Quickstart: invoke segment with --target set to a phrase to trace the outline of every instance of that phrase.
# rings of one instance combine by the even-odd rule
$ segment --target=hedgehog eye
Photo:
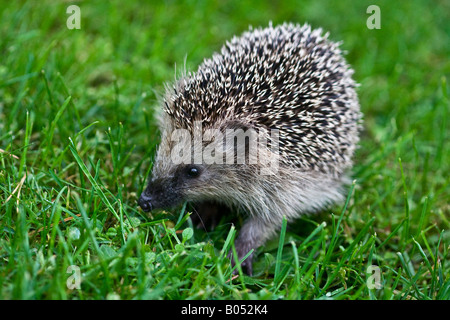
[[[200,169],[198,167],[194,166],[191,166],[187,168],[187,175],[192,178],[198,177],[200,174]]]

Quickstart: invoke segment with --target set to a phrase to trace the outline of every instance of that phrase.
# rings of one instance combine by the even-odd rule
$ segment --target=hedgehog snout
[[[152,210],[152,203],[153,199],[151,195],[146,194],[146,192],[143,192],[140,197],[138,201],[138,205],[142,208],[144,212],[148,212]]]
[[[138,205],[142,208],[144,212],[148,212],[157,209],[166,209],[174,206],[178,204],[183,201],[183,197],[181,195],[177,186],[172,183],[168,183],[167,181],[155,181],[157,182],[151,180],[146,189],[142,193],[138,201]]]
[[[164,191],[160,183],[154,183],[150,180],[146,188],[142,193],[138,201],[139,206],[143,209],[144,212],[148,212],[154,209],[162,208],[161,201],[164,197],[163,198]]]

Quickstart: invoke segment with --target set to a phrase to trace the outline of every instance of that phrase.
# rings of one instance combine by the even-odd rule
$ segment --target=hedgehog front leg
[[[250,217],[243,225],[235,242],[235,246],[238,258],[240,260],[252,250],[256,250],[260,246],[264,244],[272,235],[276,233],[278,225],[277,223],[271,223],[266,221],[260,217]],[[254,254],[254,252],[241,263],[241,267],[246,270],[246,273],[251,276],[253,273],[252,263]],[[235,265],[234,257],[230,251],[230,255],[232,258],[232,265]]]
[[[219,203],[206,201],[206,202],[199,203],[193,204],[193,214],[190,216],[193,223],[197,228],[203,228],[206,230],[211,230],[215,228],[220,221],[222,215],[231,214],[229,208]]]

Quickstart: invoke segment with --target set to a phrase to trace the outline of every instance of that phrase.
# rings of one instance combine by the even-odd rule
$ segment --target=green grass
[[[131,1],[77,2],[81,9],[81,30],[67,30],[66,25],[68,2],[42,1],[12,1],[0,8],[0,299],[450,299],[449,239],[450,195],[449,113],[450,27],[447,21],[448,2],[416,1],[381,1],[381,30],[366,29],[366,9],[372,2],[285,1],[276,5],[269,1],[243,2],[152,1],[143,5]],[[159,138],[153,110],[164,82],[173,80],[184,64],[191,70],[220,47],[225,40],[253,26],[266,25],[271,20],[276,24],[284,21],[307,22],[330,31],[332,40],[341,40],[360,86],[359,95],[365,121],[361,144],[355,158],[354,179],[346,204],[314,215],[306,216],[280,230],[280,235],[256,251],[253,278],[241,273],[234,277],[226,255],[232,247],[236,229],[225,216],[221,225],[211,232],[193,228],[186,207],[146,216],[135,203],[145,184]],[[370,288],[369,266],[378,266],[381,273],[381,289]],[[67,287],[73,277],[68,266],[77,266],[81,273],[80,290]]]

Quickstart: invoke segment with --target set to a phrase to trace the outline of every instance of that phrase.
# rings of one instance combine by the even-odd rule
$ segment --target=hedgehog
[[[345,59],[338,43],[328,40],[329,34],[305,24],[286,23],[276,26],[270,23],[268,27],[252,28],[226,42],[222,48],[200,64],[196,72],[185,72],[173,84],[167,85],[160,106],[159,123],[161,138],[148,182],[138,201],[139,206],[146,212],[156,209],[166,209],[188,202],[206,217],[212,212],[217,215],[226,214],[228,210],[244,215],[244,221],[235,240],[237,256],[242,266],[249,276],[253,273],[252,262],[255,250],[280,231],[283,220],[291,221],[302,215],[316,212],[343,201],[350,178],[353,155],[358,144],[362,118],[356,90],[357,84],[352,78],[354,72]],[[236,264],[231,254],[232,265]]]

